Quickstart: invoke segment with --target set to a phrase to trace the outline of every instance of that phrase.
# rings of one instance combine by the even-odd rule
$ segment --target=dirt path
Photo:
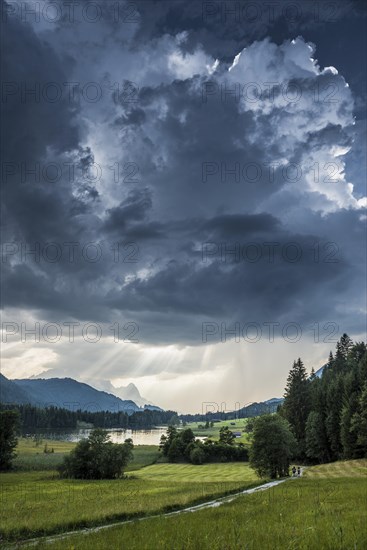
[[[213,500],[185,508],[172,512],[165,513],[146,516],[129,520],[124,520],[99,526],[74,530],[59,534],[46,537],[39,537],[7,545],[6,549],[11,549],[31,547],[42,541],[46,543],[50,543],[67,538],[73,535],[95,533],[107,529],[139,521],[143,521],[154,518],[165,517],[169,517],[180,514],[187,513],[191,513],[205,509],[218,507],[225,503],[231,502],[240,496],[250,494],[267,490],[293,478],[285,478],[260,485],[254,488],[243,490],[228,496],[220,497]]]

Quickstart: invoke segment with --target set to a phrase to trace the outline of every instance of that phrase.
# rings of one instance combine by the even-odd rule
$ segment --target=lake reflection
[[[115,443],[123,443],[126,439],[131,438],[133,441],[134,445],[159,445],[161,436],[167,432],[167,427],[162,426],[151,429],[143,430],[119,429],[108,429],[104,430],[110,435],[110,440]],[[76,429],[74,430],[62,430],[58,431],[52,430],[37,433],[37,438],[73,442],[79,442],[80,440],[88,438],[93,429]],[[195,438],[205,442],[206,437],[198,436]],[[26,433],[25,437],[34,437],[35,434]]]
[[[119,429],[107,429],[106,431],[110,436],[110,440],[115,443],[123,443],[126,439],[131,438],[133,441],[134,445],[159,445],[160,441],[161,435],[166,433],[168,427],[159,427],[151,429],[143,430]],[[74,442],[79,442],[80,440],[88,438],[92,430],[93,429],[77,429],[75,430],[62,430],[58,431],[50,430],[46,432],[40,432],[36,435],[43,439],[49,439]],[[27,436],[33,436],[36,434],[24,434]]]
[[[161,435],[166,433],[167,428],[155,428],[148,430],[136,430],[136,431],[129,429],[116,429],[106,430],[110,436],[110,440],[114,443],[123,443],[126,439],[131,438],[133,441],[134,445],[158,445],[160,442]],[[63,440],[74,442],[77,442],[88,437],[92,430],[88,429],[80,429],[70,433],[68,437]]]

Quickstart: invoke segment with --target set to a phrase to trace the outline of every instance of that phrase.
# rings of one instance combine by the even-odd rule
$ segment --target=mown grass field
[[[133,459],[128,465],[125,471],[128,472],[134,471],[156,463],[161,458],[161,454],[156,446],[146,445],[135,446],[133,453]]]
[[[306,478],[319,479],[328,478],[326,479],[339,478],[350,478],[348,477],[357,478],[362,478],[367,480],[367,459],[360,459],[362,460],[341,461],[315,466],[305,470],[304,475]]]
[[[144,468],[143,449],[139,461],[135,462],[136,469],[127,474],[127,479],[95,481],[71,480],[60,479],[55,471],[16,472],[1,474],[1,525],[0,532],[3,540],[14,540],[52,533],[124,519],[148,515],[181,508],[213,498],[259,484],[260,481],[248,465],[235,463],[223,465],[222,470],[218,464],[201,466],[165,464],[158,464]],[[152,459],[152,451],[148,449],[145,453],[145,461]],[[169,467],[169,476],[165,475],[163,468]]]
[[[253,482],[256,477],[253,471],[247,463],[235,462],[230,463],[225,463],[205,464],[198,466],[190,464],[174,464],[170,463],[160,464],[156,464],[152,466],[147,466],[136,474],[141,479],[156,481],[189,482],[200,482],[207,483],[218,482],[223,483],[228,482],[249,483]]]
[[[364,550],[367,546],[367,481],[364,471],[367,464],[365,460],[326,465],[307,469],[307,476],[299,479],[291,479],[285,483],[267,491],[239,497],[219,507],[167,517],[154,518],[127,524],[93,533],[74,535],[47,545],[41,542],[35,548],[57,550],[108,550],[112,548],[122,550],[284,550],[347,550],[351,549]],[[324,469],[325,477],[317,478],[320,467]],[[329,468],[332,475],[328,477],[326,473]],[[348,475],[354,470],[354,477]]]

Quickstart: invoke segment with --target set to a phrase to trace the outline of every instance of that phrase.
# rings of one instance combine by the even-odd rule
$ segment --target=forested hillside
[[[279,413],[287,419],[292,427],[298,443],[297,455],[299,459],[307,459],[313,462],[327,462],[340,459],[367,457],[367,356],[365,342],[354,343],[347,334],[343,334],[336,346],[335,356],[332,351],[319,379],[312,370],[310,378],[300,358],[295,362],[288,376],[284,402],[279,408]]]

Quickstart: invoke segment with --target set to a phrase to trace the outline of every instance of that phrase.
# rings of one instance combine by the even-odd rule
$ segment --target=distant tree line
[[[185,422],[209,422],[209,423],[218,421],[242,419],[249,418],[253,418],[265,414],[275,413],[278,405],[276,404],[261,402],[263,403],[252,403],[235,411],[226,412],[217,410],[217,412],[209,411],[204,414],[200,413],[196,414],[181,414],[179,419]]]
[[[335,356],[330,352],[328,363],[324,368],[321,378],[315,376],[314,371],[309,378],[301,359],[296,360],[288,376],[284,402],[279,409],[279,414],[290,423],[297,442],[296,457],[301,460],[308,460],[315,463],[323,463],[343,459],[353,459],[367,456],[367,352],[365,343],[354,343],[347,334],[343,334],[336,346]]]
[[[172,426],[168,426],[167,435],[161,435],[160,449],[169,462],[190,462],[198,465],[207,462],[248,461],[248,449],[241,443],[237,445],[234,443],[235,437],[228,427],[221,428],[218,443],[208,439],[204,442],[195,438],[194,434],[190,428],[179,430]]]
[[[79,410],[73,411],[66,409],[52,406],[50,407],[42,408],[27,404],[23,405],[0,404],[0,410],[14,410],[18,411],[20,428],[23,433],[44,430],[76,429],[81,422],[89,424],[96,428],[117,428],[140,429],[150,428],[158,425],[179,424],[177,413],[173,411],[159,411],[147,409],[129,415],[121,411],[117,412],[102,411],[100,412],[91,412]]]

